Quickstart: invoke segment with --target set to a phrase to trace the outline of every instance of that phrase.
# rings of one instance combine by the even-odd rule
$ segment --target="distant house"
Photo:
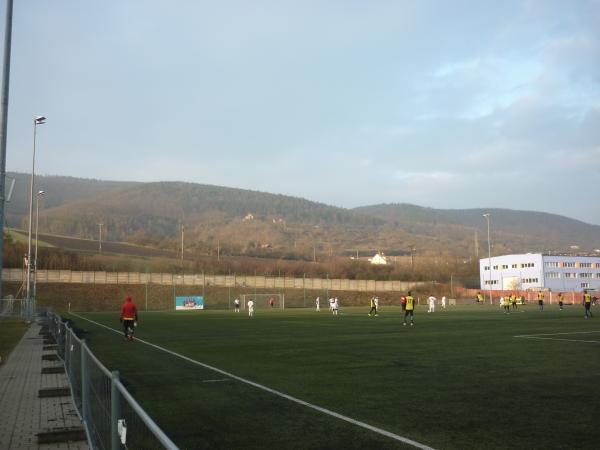
[[[377,252],[373,258],[369,258],[369,262],[374,265],[384,265],[388,264],[387,260],[384,254],[380,252]]]

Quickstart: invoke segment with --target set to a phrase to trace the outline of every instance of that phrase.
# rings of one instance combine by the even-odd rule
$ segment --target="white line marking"
[[[583,334],[600,333],[600,331],[585,331],[583,332],[572,332],[552,333],[540,334],[522,335],[518,335],[513,337],[524,337],[545,336],[566,335],[579,334]]]
[[[574,339],[554,338],[549,338],[530,336],[515,336],[515,337],[527,339],[548,340],[563,341],[576,342],[593,343],[600,344],[600,341],[596,341],[580,340]]]
[[[139,338],[135,338],[135,340],[142,343],[180,358],[189,362],[214,371],[231,378],[299,404],[347,422],[361,427],[390,438],[423,450],[434,450],[436,449],[405,437],[390,432],[327,409],[307,402],[263,385],[243,378],[201,362],[195,360]],[[122,331],[117,330],[74,313],[69,313],[72,315],[119,334],[122,334]]]
[[[227,382],[231,380],[228,378],[224,378],[226,379],[212,379],[202,380],[203,383],[210,383],[223,382]]]
[[[517,335],[512,337],[519,338],[531,339],[544,340],[548,340],[565,341],[574,342],[593,343],[600,344],[600,341],[593,340],[571,339],[558,338],[544,337],[542,336],[551,336],[568,335],[585,334],[600,333],[600,331],[587,331],[583,332],[573,332],[551,333],[542,334],[524,335]]]

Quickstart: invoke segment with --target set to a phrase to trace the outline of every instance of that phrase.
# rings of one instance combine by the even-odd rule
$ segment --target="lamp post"
[[[34,118],[33,141],[32,170],[31,174],[30,185],[29,214],[28,239],[27,274],[27,279],[26,290],[27,300],[31,301],[31,290],[32,248],[33,202],[34,191],[35,169],[36,142],[37,126],[45,123],[46,118],[43,116],[37,116]]]
[[[488,251],[488,265],[489,273],[488,284],[490,300],[490,304],[493,304],[492,297],[491,270],[492,269],[491,262],[491,253],[490,230],[490,213],[486,213],[482,215],[485,217],[487,221],[487,229]]]
[[[33,297],[36,298],[37,274],[38,245],[38,236],[39,214],[39,198],[45,195],[45,191],[41,190],[37,192],[36,199],[36,220],[35,218],[36,223],[35,228],[35,241],[34,264],[34,270],[35,272],[33,284]]]
[[[102,226],[105,224],[101,223],[98,223],[99,231],[99,252],[101,255],[102,251]]]

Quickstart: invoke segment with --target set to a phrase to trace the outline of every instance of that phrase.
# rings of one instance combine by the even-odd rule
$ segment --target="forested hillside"
[[[36,188],[47,192],[40,205],[40,232],[61,235],[97,239],[101,222],[104,240],[127,242],[177,251],[180,247],[182,225],[186,251],[205,255],[216,254],[242,255],[311,260],[317,255],[348,255],[358,253],[363,256],[380,250],[391,256],[413,254],[438,256],[444,255],[470,259],[487,254],[487,228],[483,213],[490,212],[493,253],[546,251],[565,252],[574,250],[570,246],[579,246],[578,250],[591,252],[600,247],[600,227],[556,215],[536,212],[495,209],[441,210],[405,204],[375,205],[348,210],[294,197],[233,188],[180,182],[135,183],[40,176]],[[8,207],[9,225],[27,227],[28,175],[15,174],[18,181],[13,200]]]

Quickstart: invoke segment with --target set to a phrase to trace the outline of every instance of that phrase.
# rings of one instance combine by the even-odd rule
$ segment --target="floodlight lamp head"
[[[490,214],[488,213],[486,213],[481,216],[488,218],[490,217]]]
[[[36,116],[34,120],[34,121],[36,125],[43,124],[45,123],[46,119],[46,117],[44,116]]]
[[[39,190],[37,194],[38,196],[42,196],[45,195],[45,191],[43,190]]]

